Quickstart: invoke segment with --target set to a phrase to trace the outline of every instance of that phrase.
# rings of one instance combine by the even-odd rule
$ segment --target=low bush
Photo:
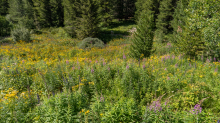
[[[99,39],[97,38],[93,38],[87,37],[89,38],[85,38],[82,42],[79,43],[78,47],[82,49],[89,49],[95,47],[99,48],[103,48],[104,47],[104,43]]]
[[[16,27],[16,28],[12,30],[11,34],[13,41],[15,41],[16,42],[22,40],[20,41],[30,42],[30,40],[31,34],[29,30],[25,28],[20,26],[21,27]]]

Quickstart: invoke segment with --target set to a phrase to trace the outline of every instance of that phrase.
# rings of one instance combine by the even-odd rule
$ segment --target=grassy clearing
[[[103,49],[93,48],[89,50],[84,50],[77,48],[77,44],[81,41],[65,37],[60,37],[64,32],[58,30],[53,33],[32,34],[32,43],[19,42],[12,45],[0,45],[0,117],[2,122],[95,122],[173,122],[217,122],[220,118],[220,95],[219,91],[220,85],[220,72],[219,74],[220,64],[217,59],[207,59],[198,61],[186,59],[183,54],[174,54],[175,47],[170,44],[161,45],[154,43],[154,47],[158,50],[150,58],[139,61],[133,59],[129,57],[129,38],[112,38]],[[120,24],[118,23],[108,29],[102,29],[108,32],[113,31],[126,36],[126,32],[134,26],[126,23]]]

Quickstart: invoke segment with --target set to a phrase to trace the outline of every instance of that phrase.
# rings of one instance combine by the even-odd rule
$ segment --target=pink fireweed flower
[[[69,64],[69,60],[66,60],[66,64]]]
[[[91,73],[94,73],[94,69],[91,69]]]
[[[175,55],[173,55],[172,57],[173,61],[175,59]]]
[[[178,66],[177,62],[175,65],[176,69]]]
[[[181,59],[181,55],[179,55],[178,59],[179,57],[179,61]]]
[[[126,59],[126,57],[124,53],[123,55],[123,59]]]
[[[103,60],[103,66],[107,65],[106,64]]]
[[[104,102],[104,98],[102,94],[101,93],[100,102]]]
[[[209,63],[210,63],[210,60],[207,58],[206,62]]]
[[[129,69],[129,66],[127,64],[126,69]]]

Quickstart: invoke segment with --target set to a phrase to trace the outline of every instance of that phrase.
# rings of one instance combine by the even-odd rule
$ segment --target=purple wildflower
[[[206,62],[210,63],[210,60],[207,58]]]
[[[181,59],[181,55],[179,55],[179,59]]]
[[[214,56],[214,60],[216,63],[216,58]]]
[[[162,111],[162,109],[159,99],[158,101],[154,101],[150,106],[149,108],[151,112],[152,108],[156,114],[157,111]]]
[[[123,55],[123,59],[126,59],[126,57],[124,53]]]
[[[193,114],[194,114],[198,115],[196,114],[201,113],[202,109],[202,106],[201,108],[199,104],[197,104],[193,107],[195,108],[191,110],[193,111],[189,111]]]
[[[170,80],[169,76],[168,75],[167,80]]]
[[[163,70],[168,70],[166,68]]]
[[[169,48],[171,47],[171,43],[168,42],[167,45],[168,49]]]
[[[66,60],[66,64],[69,64],[69,60]]]
[[[175,65],[176,69],[178,66],[177,62]]]
[[[147,66],[143,65],[143,69],[147,68],[145,67]]]
[[[94,69],[92,67],[91,72],[92,73],[94,73]]]
[[[104,102],[104,98],[102,94],[101,93],[100,102]]]
[[[126,69],[129,69],[129,66],[127,64]]]
[[[169,59],[167,58],[169,57],[165,56],[165,60]]]
[[[173,61],[175,59],[175,55],[173,55],[172,57]]]
[[[218,72],[218,67],[216,67],[215,72]]]

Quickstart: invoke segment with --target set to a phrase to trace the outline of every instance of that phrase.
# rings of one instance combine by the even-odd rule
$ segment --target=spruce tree
[[[160,0],[139,0],[135,3],[137,10],[137,12],[135,14],[136,19],[139,20],[140,17],[143,12],[150,12],[146,14],[150,14],[149,13],[153,14],[153,18],[154,32],[156,29],[156,23],[157,17],[159,13],[159,8],[158,10],[159,6]]]
[[[154,18],[153,11],[142,11],[141,15],[140,15],[137,27],[137,31],[134,36],[132,40],[132,42],[130,48],[130,56],[137,59],[141,59],[145,57],[151,57],[149,56],[153,53],[152,46],[153,48],[154,27]]]
[[[11,26],[4,16],[1,16],[0,14],[0,36],[6,36],[10,34],[10,30]]]
[[[101,25],[106,27],[109,26],[109,25],[112,21],[114,18],[114,12],[115,14],[114,6],[116,3],[116,1],[114,0],[101,0],[97,1],[99,2],[99,10],[98,10],[100,15],[100,19],[102,23],[101,24]]]
[[[7,16],[8,21],[12,23],[13,24],[18,24],[19,20],[21,20],[22,17],[26,15],[25,14],[23,0],[9,0],[9,14]]]
[[[134,16],[136,21],[138,21],[138,19],[140,15],[142,12],[143,9],[144,11],[143,5],[145,2],[145,0],[137,0],[135,3],[136,8],[135,15]]]
[[[7,20],[12,24],[15,26],[17,25],[30,29],[34,28],[33,13],[33,5],[31,0],[9,0],[9,14],[7,16]]]
[[[7,13],[8,15],[9,3],[8,5],[8,0],[0,0],[0,15],[5,16]]]
[[[115,7],[116,11],[116,18],[120,20],[122,20],[124,17],[124,12],[123,14],[124,6],[124,0],[117,0],[116,5],[116,9]]]
[[[160,2],[159,13],[159,14],[156,21],[156,26],[157,30],[155,31],[156,41],[160,43],[167,42],[168,38],[172,33],[173,29],[172,30],[171,24],[170,24],[173,19],[174,8],[176,3],[176,0],[163,0]]]
[[[124,3],[124,12],[123,10],[124,15],[124,19],[128,19],[130,17],[134,17],[135,11],[136,9],[135,4],[136,0],[125,0]]]
[[[64,8],[62,4],[62,1],[64,0],[50,0],[51,12],[51,16],[52,26],[59,27],[65,25],[63,24],[64,22]]]
[[[63,0],[64,12],[64,21],[65,29],[70,36],[72,37],[76,36],[76,30],[77,22],[76,18],[79,17],[79,12],[77,10],[77,2],[78,4],[79,0]]]
[[[35,18],[35,22],[37,22],[39,27],[37,28],[42,28],[49,27],[53,25],[52,23],[51,10],[50,0],[33,0],[34,6],[34,12]]]
[[[77,8],[77,12],[80,12],[77,18],[76,17],[77,22],[76,29],[77,36],[79,39],[83,39],[87,37],[91,37],[93,38],[97,37],[98,31],[99,33],[99,29],[98,24],[99,24],[98,11],[98,5],[96,1],[94,0],[81,0],[76,4]]]
[[[173,44],[177,43],[177,38],[178,40],[179,35],[182,31],[183,26],[185,26],[186,17],[186,13],[183,11],[187,8],[189,0],[179,0],[178,2],[177,0],[177,4],[173,15],[173,20],[171,21],[171,25],[173,29],[172,40],[171,38],[172,43],[175,43]]]

